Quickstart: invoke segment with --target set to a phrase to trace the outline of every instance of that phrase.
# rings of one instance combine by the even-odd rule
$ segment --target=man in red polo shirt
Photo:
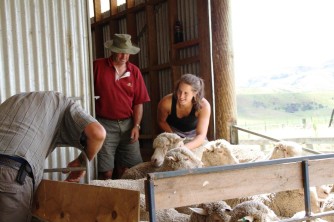
[[[129,56],[138,53],[140,49],[132,44],[130,35],[126,34],[114,34],[112,40],[105,42],[105,48],[109,49],[112,53],[110,57],[95,60],[93,65],[94,69],[94,76],[95,96],[99,97],[96,101],[96,114],[99,121],[106,129],[107,135],[103,146],[98,154],[98,165],[99,179],[111,179],[115,163],[117,164],[118,174],[117,179],[127,169],[142,162],[138,138],[143,111],[143,103],[150,101],[148,93],[141,73],[138,67],[129,62]]]

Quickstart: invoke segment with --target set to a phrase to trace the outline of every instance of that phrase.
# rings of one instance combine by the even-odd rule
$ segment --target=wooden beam
[[[94,7],[94,12],[95,22],[97,22],[101,20],[102,19],[101,6],[101,0],[95,0],[93,1]]]
[[[109,0],[110,2],[109,1],[110,5],[110,14],[111,16],[116,15],[118,11],[117,10],[117,0]]]
[[[149,173],[151,180],[154,184],[155,210],[184,206],[208,202],[238,198],[267,193],[277,192],[304,188],[304,181],[308,179],[303,174],[303,161],[297,161],[297,162],[286,160],[286,163],[275,163],[268,165],[269,161],[263,162],[262,165],[255,165],[252,163],[233,165],[220,166],[219,170],[215,167],[202,168],[205,172],[198,174],[194,174],[194,169],[190,172],[178,176],[158,178]],[[333,171],[334,167],[334,158],[324,159],[308,160],[307,165],[308,168],[309,186],[316,186],[334,183]]]
[[[94,221],[105,222],[109,221],[120,222],[128,221],[135,222],[139,221],[139,191],[112,188],[89,185],[47,180],[42,180],[35,194],[32,213],[40,218],[50,221],[74,221],[87,222]]]

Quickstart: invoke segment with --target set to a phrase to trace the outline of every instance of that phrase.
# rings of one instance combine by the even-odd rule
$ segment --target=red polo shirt
[[[94,72],[94,86],[95,96],[99,96],[100,98],[96,100],[95,108],[96,110],[96,115],[103,118],[112,120],[130,118],[133,114],[133,106],[139,104],[150,101],[146,86],[141,73],[138,67],[127,61],[127,72],[130,72],[126,76],[117,80],[115,79],[116,71],[110,58],[96,59],[93,64]]]

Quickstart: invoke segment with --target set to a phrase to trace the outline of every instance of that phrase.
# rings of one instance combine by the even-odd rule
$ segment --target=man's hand
[[[80,179],[85,175],[85,171],[70,171],[69,175],[68,176],[65,181],[70,182],[76,182],[76,183],[80,182]],[[78,158],[70,162],[67,166],[68,167],[81,167],[82,165],[80,160],[79,157]]]
[[[132,129],[131,134],[130,143],[134,143],[134,142],[138,141],[140,133],[139,132],[139,128],[136,126]]]

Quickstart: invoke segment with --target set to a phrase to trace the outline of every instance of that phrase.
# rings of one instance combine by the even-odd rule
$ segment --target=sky
[[[268,71],[289,67],[294,67],[303,65],[310,66],[318,66],[329,60],[334,59],[334,0],[231,0],[231,18],[236,82],[258,75],[262,75]]]
[[[106,11],[110,10],[109,1],[110,0],[101,0],[101,11],[102,13]],[[94,7],[93,0],[91,0],[89,1],[90,7],[89,5],[90,9],[90,17],[94,17]],[[117,0],[117,5],[125,4],[126,0]]]

